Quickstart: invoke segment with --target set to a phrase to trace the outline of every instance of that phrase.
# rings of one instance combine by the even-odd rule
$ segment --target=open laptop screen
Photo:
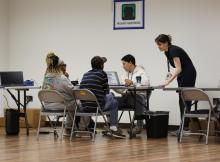
[[[1,83],[0,85],[3,86],[20,86],[24,84],[23,76],[23,72],[21,71],[6,71],[4,72],[0,72],[0,83]]]
[[[108,79],[108,84],[111,85],[120,85],[119,77],[118,76],[117,72],[113,71],[106,71]]]

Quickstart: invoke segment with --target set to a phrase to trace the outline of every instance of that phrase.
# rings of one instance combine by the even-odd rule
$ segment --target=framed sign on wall
[[[121,29],[144,29],[144,0],[114,0],[114,21],[113,28],[114,30]]]

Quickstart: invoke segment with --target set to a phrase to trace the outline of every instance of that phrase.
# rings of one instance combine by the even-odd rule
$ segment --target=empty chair
[[[102,116],[107,127],[106,127],[109,131],[109,125],[108,127],[107,121],[105,117],[105,115],[109,115],[111,113],[107,112],[103,112],[96,97],[90,90],[86,89],[79,89],[77,90],[73,90],[73,94],[75,101],[77,104],[77,106],[75,110],[75,114],[73,120],[73,124],[71,132],[70,140],[72,140],[73,134],[75,137],[76,133],[82,132],[80,133],[85,132],[89,133],[92,137],[92,141],[96,140],[95,139],[96,129],[97,124],[97,120],[98,116]],[[77,131],[75,124],[75,120],[77,116],[83,117],[88,116],[86,117],[90,117],[94,116],[95,118],[95,122],[93,131],[89,131],[89,129],[85,130],[86,131],[78,130]],[[83,104],[81,105],[82,104],[78,101],[85,102],[95,102],[97,106],[96,108],[90,108],[91,110],[91,112],[86,112],[82,111],[83,109]]]
[[[40,126],[41,116],[47,116],[51,125],[54,130],[54,135],[58,138],[57,129],[53,123],[50,118],[50,116],[54,116],[58,118],[61,116],[63,117],[61,131],[61,141],[63,137],[63,131],[65,123],[65,119],[67,107],[67,104],[63,96],[58,91],[52,90],[40,90],[38,94],[38,97],[40,101],[42,106],[41,109],[40,114],[38,127],[37,134],[37,139],[39,138]],[[52,104],[54,104],[52,103],[59,104],[60,102],[61,108],[57,109],[59,108],[53,109],[50,105],[50,107],[46,105]]]
[[[210,121],[212,119],[214,119],[217,123],[218,125],[217,116],[215,113],[209,98],[208,96],[203,90],[195,88],[186,88],[182,90],[181,91],[181,96],[185,107],[183,115],[181,122],[180,137],[180,143],[182,140],[183,135],[187,134],[188,135],[194,135],[205,136],[206,140],[206,144],[208,144],[209,127]],[[204,130],[201,130],[197,132],[184,132],[183,134],[183,130],[185,118],[203,118],[207,119],[207,129],[203,131]],[[200,109],[198,108],[193,111],[188,111],[186,102],[188,101],[197,101],[195,102],[203,101],[207,103],[208,103],[208,105],[207,109]],[[212,116],[214,118],[211,118]]]

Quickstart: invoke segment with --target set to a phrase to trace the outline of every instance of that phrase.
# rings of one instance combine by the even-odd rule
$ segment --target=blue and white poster
[[[114,25],[113,29],[144,29],[144,0],[114,0]]]

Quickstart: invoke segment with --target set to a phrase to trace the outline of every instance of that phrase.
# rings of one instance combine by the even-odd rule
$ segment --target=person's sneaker
[[[168,133],[172,136],[176,136],[180,135],[180,130],[179,129],[175,131],[171,131]],[[186,136],[190,135],[186,133],[192,133],[191,130],[187,129],[184,129],[183,131],[183,135]]]
[[[117,131],[121,133],[122,135],[123,133],[122,129],[118,128],[117,127],[118,130]]]
[[[141,134],[142,130],[142,128],[137,127],[136,125],[132,130],[132,134]],[[130,129],[128,129],[128,133],[130,134]]]
[[[111,135],[114,137],[118,138],[122,138],[122,139],[126,138],[126,135],[122,134],[122,133],[119,129],[116,131],[111,130]]]

